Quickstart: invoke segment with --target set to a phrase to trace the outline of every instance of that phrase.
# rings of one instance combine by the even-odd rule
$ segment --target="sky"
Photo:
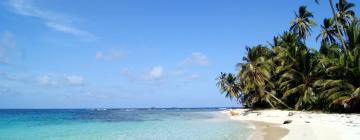
[[[279,35],[288,29],[298,7],[306,4],[320,26],[323,18],[332,16],[328,3],[324,0],[318,5],[312,0],[253,0],[249,1],[241,0],[96,0],[78,0],[74,1],[54,0],[2,0],[0,6],[0,108],[126,108],[149,107],[209,107],[240,106],[233,100],[225,99],[219,92],[216,86],[216,77],[221,72],[231,72],[236,73],[236,64],[240,62],[246,52],[245,47],[261,44],[266,45],[275,35]],[[312,35],[307,41],[307,45],[318,50],[319,43],[314,39],[319,32],[318,26],[313,29]],[[359,6],[359,0],[348,0]],[[359,14],[359,7],[353,9]]]

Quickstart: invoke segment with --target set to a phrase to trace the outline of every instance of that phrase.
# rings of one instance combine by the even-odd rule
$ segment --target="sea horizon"
[[[93,107],[95,108],[89,107],[85,107],[87,108],[0,108],[0,110],[35,110],[70,110],[74,109],[73,110],[92,109],[103,109],[116,110],[133,109],[139,110],[143,110],[154,109],[152,110],[161,109],[180,109],[178,110],[185,109],[218,109],[222,110],[229,109],[240,109],[244,107],[132,107],[128,108],[122,107]]]

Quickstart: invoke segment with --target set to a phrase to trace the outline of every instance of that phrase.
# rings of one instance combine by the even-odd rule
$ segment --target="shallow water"
[[[97,110],[84,109],[82,110],[0,110],[0,140],[91,140],[230,140],[245,139],[250,135],[251,131],[247,124],[228,119],[225,115],[221,114],[218,109],[119,109]]]

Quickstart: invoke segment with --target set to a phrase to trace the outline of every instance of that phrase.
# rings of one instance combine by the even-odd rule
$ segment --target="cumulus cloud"
[[[84,79],[82,76],[78,75],[65,75],[67,74],[61,75],[49,74],[45,74],[43,75],[39,75],[37,78],[38,83],[43,86],[50,87],[56,87],[73,86],[80,86],[84,84]]]
[[[97,51],[95,55],[95,59],[98,60],[105,60],[110,61],[118,59],[121,59],[127,57],[127,55],[124,51],[114,50],[110,50],[108,51]]]
[[[123,68],[120,72],[120,73],[123,77],[127,79],[131,82],[142,83],[140,84],[149,83],[154,83],[164,80],[165,74],[164,68],[161,66],[154,66],[149,69],[145,70],[141,75],[135,73],[137,72],[132,71],[128,68]]]
[[[163,76],[163,71],[164,73],[163,68],[162,66],[157,66],[152,68],[146,73],[145,78],[147,80],[158,80],[162,78]]]
[[[211,63],[210,62],[206,55],[200,52],[195,52],[191,54],[192,55],[186,58],[182,61],[181,61],[179,65],[181,66],[188,65],[206,66],[207,66]]]
[[[0,64],[6,64],[10,63],[11,60],[18,56],[20,57],[21,55],[21,51],[18,50],[16,46],[16,42],[11,32],[5,32],[0,39]]]
[[[50,77],[47,75],[40,75],[42,76],[38,76],[37,79],[38,83],[45,86],[54,85],[56,84],[50,81]]]
[[[55,30],[61,32],[73,35],[79,37],[86,40],[90,40],[94,38],[94,35],[86,31],[78,29],[72,26],[64,24],[64,23],[68,22],[72,22],[72,19],[66,16],[56,13],[48,11],[42,10],[35,6],[34,4],[27,0],[10,0],[8,4],[10,8],[14,13],[25,16],[34,17],[39,19],[43,21],[46,26]]]
[[[84,78],[82,76],[76,75],[65,75],[66,83],[69,85],[74,85],[74,86],[78,85],[82,85],[84,82]]]

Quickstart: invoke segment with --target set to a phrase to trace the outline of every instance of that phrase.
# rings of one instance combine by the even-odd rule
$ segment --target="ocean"
[[[248,124],[230,119],[224,114],[220,113],[221,109],[208,108],[186,109],[178,109],[175,108],[171,109],[32,109],[0,110],[0,140],[242,140],[247,139],[250,135],[252,130]]]

